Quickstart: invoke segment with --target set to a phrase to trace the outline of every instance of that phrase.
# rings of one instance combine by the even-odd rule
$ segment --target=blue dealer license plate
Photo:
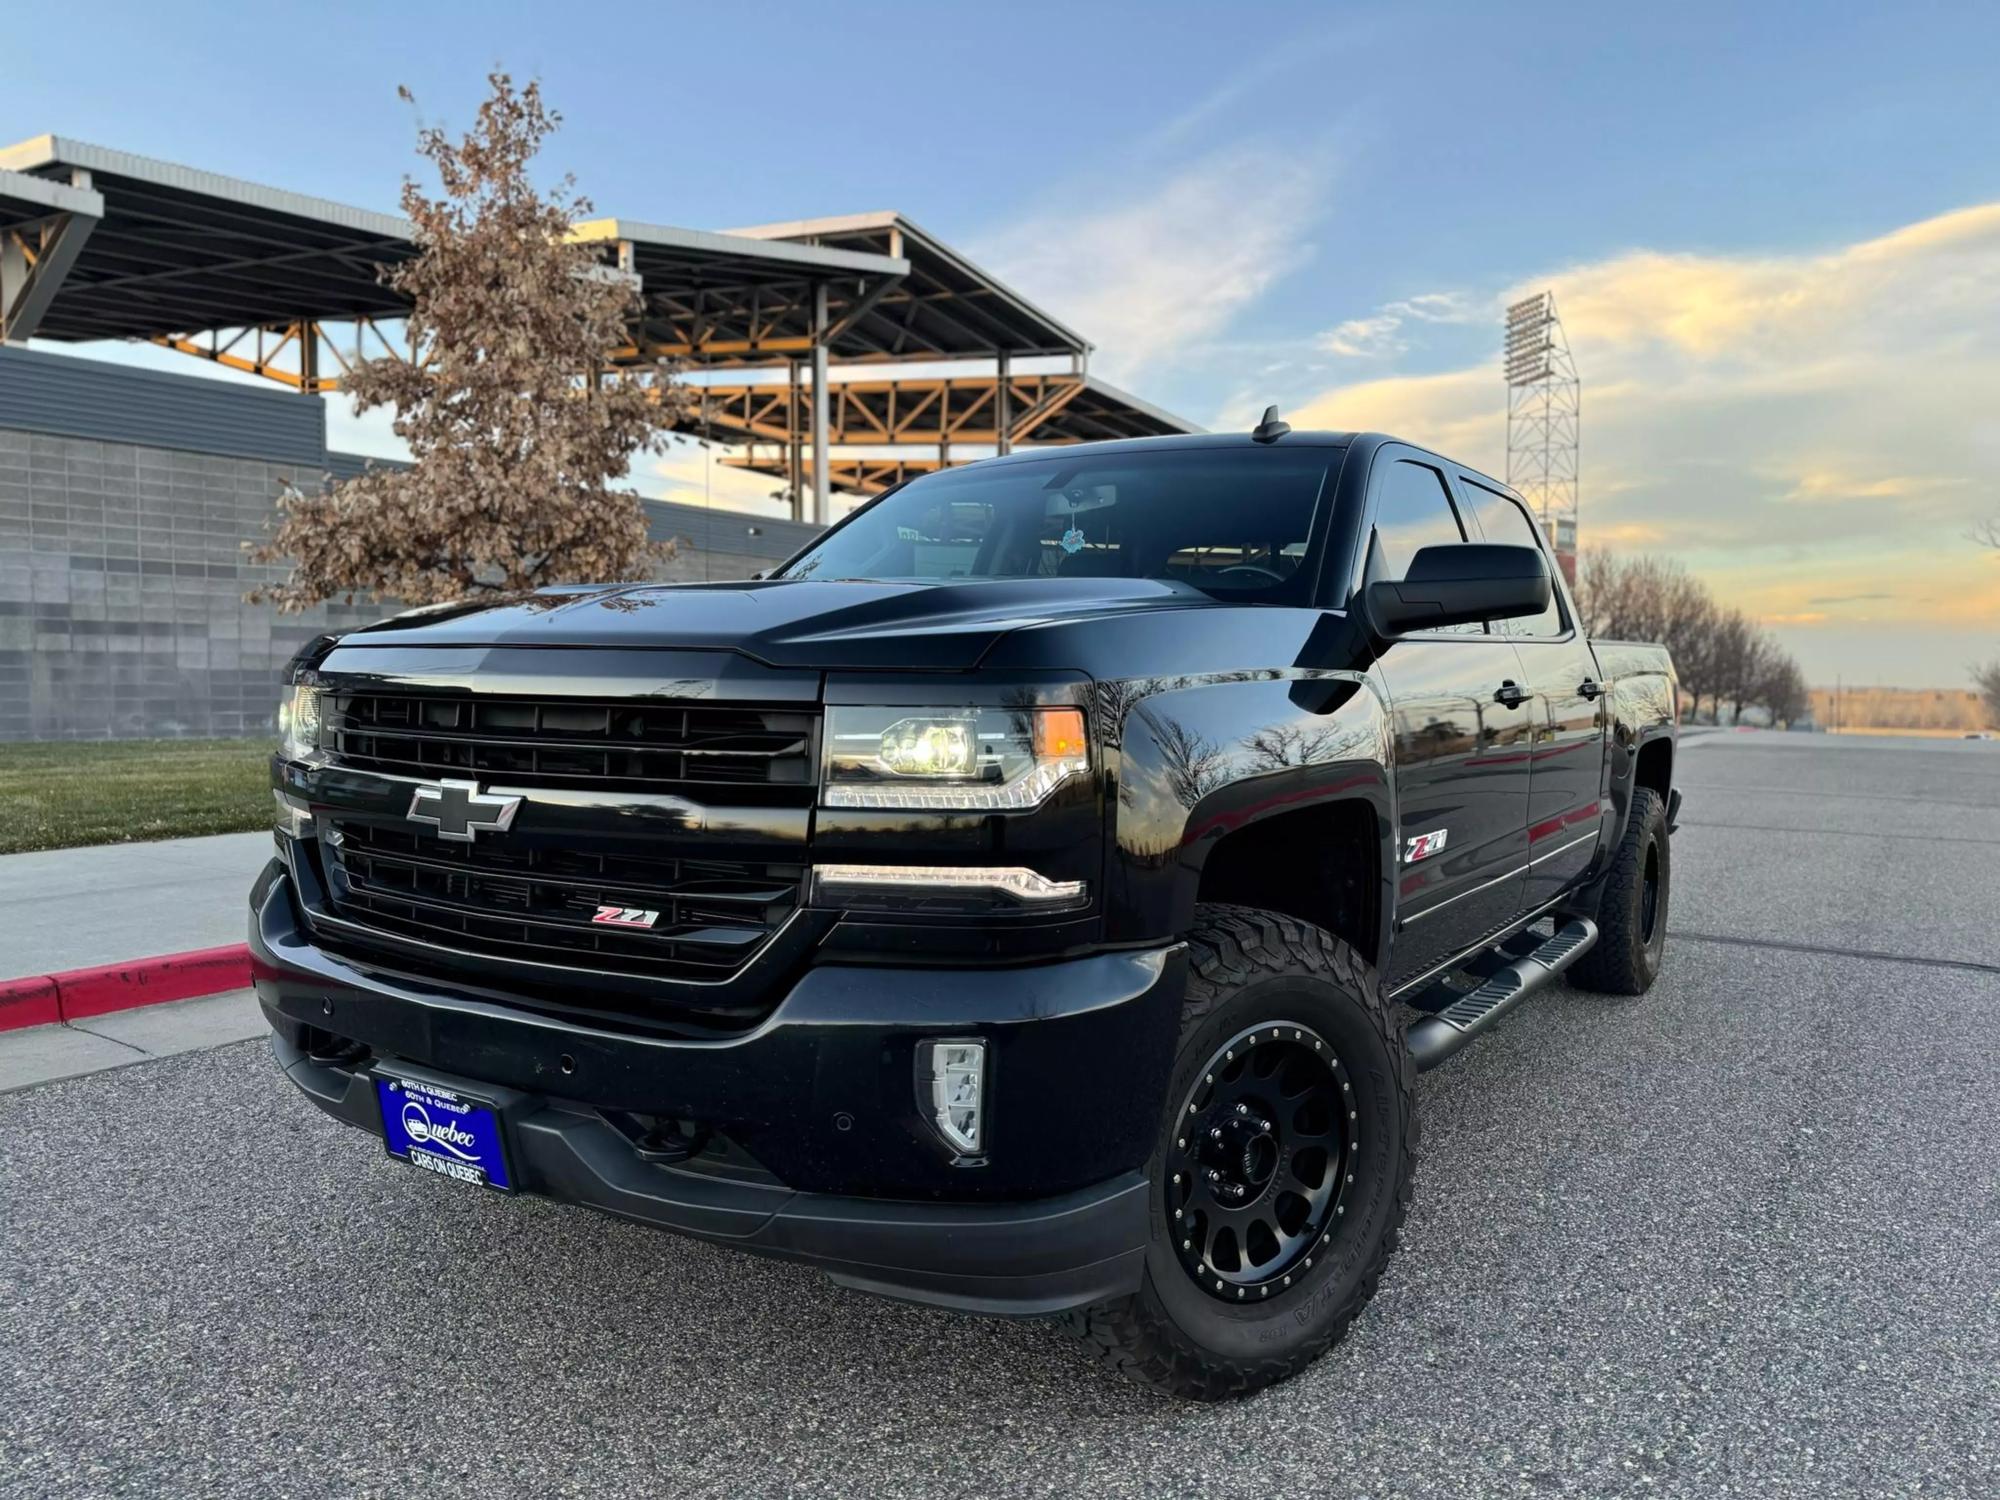
[[[490,1105],[448,1087],[410,1079],[378,1077],[376,1081],[386,1147],[391,1154],[438,1175],[511,1192],[512,1188],[497,1115]]]

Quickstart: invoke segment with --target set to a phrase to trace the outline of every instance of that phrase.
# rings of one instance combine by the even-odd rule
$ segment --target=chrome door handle
[[[1586,679],[1578,687],[1578,694],[1586,700],[1593,700],[1601,696],[1604,691],[1603,685],[1593,679]]]
[[[1503,682],[1495,694],[1496,701],[1509,708],[1519,707],[1530,697],[1527,691],[1511,680]]]

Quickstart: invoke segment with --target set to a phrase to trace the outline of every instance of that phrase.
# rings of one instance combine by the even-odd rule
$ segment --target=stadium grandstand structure
[[[907,217],[889,211],[714,232],[608,217],[575,224],[571,236],[638,282],[643,306],[622,356],[636,365],[677,359],[695,399],[682,431],[742,450],[722,461],[779,477],[794,518],[827,524],[835,490],[871,495],[894,476],[1027,446],[1198,429],[1090,375],[1088,341]],[[407,220],[46,134],[0,150],[0,340],[17,345],[142,341],[315,396],[335,391],[356,360],[408,356],[407,306],[383,273],[418,252]]]

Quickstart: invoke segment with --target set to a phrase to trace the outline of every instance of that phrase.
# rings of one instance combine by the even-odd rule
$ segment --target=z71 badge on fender
[[[1406,842],[1405,864],[1415,863],[1442,851],[1447,843],[1448,829],[1440,829],[1409,838]]]

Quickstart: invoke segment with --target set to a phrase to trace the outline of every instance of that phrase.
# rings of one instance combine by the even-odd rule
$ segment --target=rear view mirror
[[[1426,546],[1415,553],[1403,580],[1370,582],[1364,590],[1364,608],[1377,634],[1392,636],[1468,623],[1537,615],[1547,608],[1554,590],[1545,556],[1535,547],[1484,543]]]

